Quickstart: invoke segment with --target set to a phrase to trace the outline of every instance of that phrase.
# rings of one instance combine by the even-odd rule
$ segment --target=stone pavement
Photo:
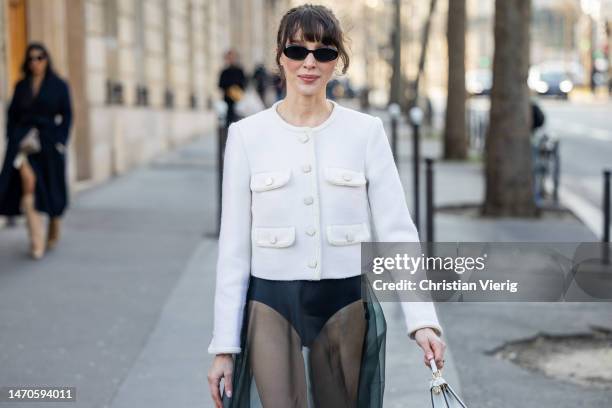
[[[128,379],[155,329],[167,302],[171,302],[174,289],[187,269],[189,261],[201,245],[211,245],[211,239],[203,243],[202,236],[214,226],[214,202],[208,198],[214,194],[215,178],[207,154],[202,147],[204,140],[167,156],[164,161],[137,169],[124,176],[77,194],[66,217],[62,243],[39,263],[28,259],[26,233],[23,227],[0,230],[0,385],[61,385],[77,387],[77,403],[64,404],[70,407],[109,407],[122,384]],[[195,313],[182,315],[198,326],[198,339],[188,338],[188,332],[180,333],[175,346],[177,356],[190,345],[197,348],[189,360],[198,364],[200,379],[205,371],[203,356],[210,328],[206,323],[210,318],[208,290],[213,278],[203,274],[208,283],[197,287],[196,301],[203,302]],[[172,376],[173,381],[156,390],[166,393],[188,378],[197,379],[181,366]],[[202,382],[189,393],[200,395],[196,402],[182,406],[207,406],[202,393],[206,384]],[[201,261],[203,270],[215,255],[211,249]],[[10,407],[30,404],[0,403]],[[154,389],[138,396],[143,399]]]
[[[215,229],[216,199],[214,137],[208,134],[189,145],[158,158],[152,163],[100,186],[78,193],[66,218],[64,241],[40,263],[28,260],[25,228],[0,229],[0,385],[64,385],[77,387],[77,404],[53,404],[57,407],[210,407],[206,377],[211,358],[206,352],[212,329],[212,312],[217,244],[208,234]],[[464,396],[469,407],[604,407],[612,398],[610,391],[593,391],[549,379],[490,356],[485,353],[509,340],[532,336],[538,332],[562,333],[586,331],[590,323],[612,327],[612,310],[609,304],[487,304],[438,304],[448,349],[444,376]],[[590,241],[596,238],[574,219],[516,220],[487,220],[444,212],[437,216],[436,230],[438,241],[546,241],[561,237],[569,241]],[[421,350],[405,336],[398,304],[385,303],[388,327],[385,407],[429,407],[428,393],[429,369],[422,364]],[[436,163],[436,204],[475,203],[482,198],[482,183],[478,163]],[[400,167],[407,194],[411,197],[408,131],[404,127]],[[423,148],[435,156],[440,144],[428,140]],[[0,403],[0,407],[30,406],[25,403]]]

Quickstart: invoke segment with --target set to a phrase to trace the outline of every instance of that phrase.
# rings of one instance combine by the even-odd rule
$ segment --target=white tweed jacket
[[[379,118],[344,107],[333,101],[334,107],[329,117],[317,127],[300,127],[289,124],[276,111],[279,101],[269,108],[230,125],[226,144],[222,190],[222,209],[217,266],[213,338],[208,349],[210,354],[240,352],[240,334],[250,273],[261,278],[279,280],[313,280],[350,277],[361,274],[361,241],[400,242],[418,242],[418,234],[407,208],[405,195],[382,122]],[[408,332],[412,337],[418,328],[431,327],[442,334],[434,305],[426,301],[401,304]]]

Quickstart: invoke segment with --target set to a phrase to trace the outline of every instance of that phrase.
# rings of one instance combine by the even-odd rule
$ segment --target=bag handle
[[[440,401],[447,403],[443,406],[448,406],[447,395],[452,399],[454,398],[459,405],[454,404],[451,406],[466,408],[465,404],[459,397],[452,388],[441,375],[441,369],[438,369],[434,359],[429,360],[431,370],[432,370],[433,377],[430,381],[430,389],[432,393],[432,404],[434,401],[433,394],[437,395],[445,391],[444,401]],[[433,406],[437,406],[435,402]]]
[[[434,359],[433,358],[429,360],[431,370],[432,370],[434,376],[440,372],[440,370],[438,369]]]
[[[441,370],[437,368],[436,364],[433,358],[429,360],[429,361],[432,372],[432,377],[433,377],[430,381],[430,387],[431,391],[435,394],[441,394],[443,386],[447,385],[446,381],[442,378],[441,374]]]

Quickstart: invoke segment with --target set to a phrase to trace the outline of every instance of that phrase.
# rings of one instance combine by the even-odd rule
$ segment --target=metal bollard
[[[602,241],[605,243],[610,243],[610,206],[610,180],[611,170],[608,169],[603,171],[604,179],[603,202],[603,210],[604,214],[603,221],[603,234]]]
[[[427,242],[434,242],[434,191],[433,170],[433,166],[434,160],[431,158],[425,158],[426,168],[426,232]]]
[[[398,142],[398,122],[401,112],[400,107],[397,103],[393,103],[388,106],[388,111],[391,118],[391,146],[394,160],[397,167],[399,161],[398,148],[397,146]]]
[[[610,211],[611,213],[610,203],[611,199],[610,194],[610,180],[611,170],[607,169],[603,171],[604,179],[603,204],[603,210],[604,214],[603,221],[603,235],[602,239],[603,243],[603,262],[606,266],[610,264],[610,223],[611,219]]]
[[[414,197],[414,220],[418,230],[420,228],[420,130],[418,125],[415,125],[413,131],[413,175]]]
[[[217,208],[217,218],[216,236],[219,236],[220,230],[221,217],[222,201],[222,183],[223,179],[224,157],[225,148],[227,137],[227,129],[225,125],[225,118],[223,121],[219,121],[217,132],[218,140],[217,144],[218,148],[217,155],[218,153],[217,164],[218,162],[217,176],[218,174],[217,181],[218,190],[217,199],[218,203]]]
[[[397,142],[397,118],[393,116],[391,118],[392,141],[391,145],[393,156],[396,166],[398,166]]]
[[[553,173],[553,200],[555,204],[559,204],[559,199],[558,194],[560,182],[560,159],[559,140],[555,140],[553,146],[553,154],[555,159],[555,163]]]
[[[532,162],[533,186],[535,203],[539,208],[542,197],[542,186],[540,170],[541,166],[540,165],[541,158],[539,152],[540,154],[540,148],[539,143],[532,142],[531,148]]]
[[[411,108],[409,113],[412,125],[413,125],[413,178],[414,200],[414,220],[417,230],[420,230],[420,154],[420,128],[423,118],[423,110],[416,106]]]
[[[226,127],[227,104],[223,101],[217,101],[215,104],[215,108],[217,115],[217,200],[216,223],[215,230],[210,235],[214,237],[218,237],[220,233],[221,221],[222,199],[222,188],[224,159],[224,155],[228,129]]]

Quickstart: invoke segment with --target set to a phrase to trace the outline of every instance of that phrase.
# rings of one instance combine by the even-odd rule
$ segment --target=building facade
[[[17,81],[27,44],[32,41],[40,41],[48,48],[57,72],[70,83],[74,115],[69,157],[71,181],[100,182],[150,160],[157,155],[198,136],[212,132],[217,122],[213,106],[221,96],[217,87],[218,74],[223,67],[223,54],[230,47],[235,48],[248,75],[259,62],[273,68],[275,28],[289,1],[277,0],[0,0],[0,124],[4,130],[6,109]],[[3,158],[4,143],[0,149]]]

